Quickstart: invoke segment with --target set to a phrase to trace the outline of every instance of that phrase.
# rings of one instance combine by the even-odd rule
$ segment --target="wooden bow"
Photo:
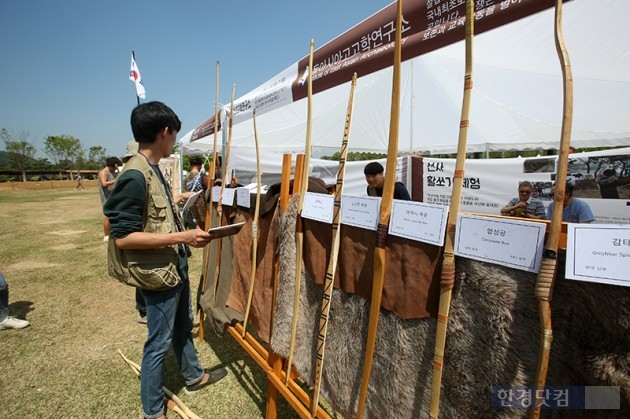
[[[262,176],[261,164],[258,134],[256,124],[256,111],[254,108],[253,115],[254,134],[256,151],[257,171],[257,189],[255,209],[252,225],[251,270],[246,310],[244,320],[242,336],[244,338],[246,334],[247,325],[252,301],[255,280],[257,256],[258,238],[258,225],[260,205]]]
[[[214,136],[213,148],[212,151],[213,155],[209,169],[210,171],[208,183],[209,195],[209,201],[206,207],[205,231],[208,231],[212,226],[212,207],[213,209],[212,190],[214,185],[216,173],[216,160],[218,155],[217,150],[219,109],[218,105],[219,97],[219,63],[218,59],[216,63],[215,100]],[[206,277],[207,279],[209,268],[209,252],[211,246],[207,245],[204,247],[203,260],[204,262],[203,271],[200,288],[201,292],[205,292]],[[199,340],[204,341],[204,312],[202,308],[200,312]]]
[[[217,206],[218,221],[220,226],[222,223],[223,215],[222,204],[222,197],[224,192],[227,179],[227,174],[231,141],[232,137],[233,114],[235,91],[235,85],[233,85],[231,96],[229,123],[229,129],[228,140],[223,161],[222,181]],[[217,255],[213,286],[213,304],[216,304],[216,295],[220,270],[220,263],[222,240],[220,237],[217,243]]]
[[[289,382],[297,330],[297,326],[299,307],[299,300],[301,284],[301,279],[303,248],[303,232],[301,214],[304,204],[305,195],[308,188],[309,172],[311,149],[312,121],[312,80],[313,66],[314,40],[311,38],[310,47],[307,92],[308,90],[307,104],[307,122],[305,151],[304,166],[302,180],[300,190],[300,197],[297,217],[296,236],[296,275],[292,325],[285,383]],[[294,181],[294,188],[296,186]]]
[[[392,97],[390,116],[389,137],[385,179],[380,209],[374,258],[374,267],[371,302],[370,307],[368,331],[357,413],[357,418],[362,418],[366,400],[370,377],[376,341],[376,335],[379,319],[385,272],[385,249],[394,191],[397,159],[400,110],[400,82],[402,43],[402,0],[397,0],[396,31],[394,53]]]
[[[557,165],[556,184],[553,213],[546,244],[537,278],[535,293],[539,303],[540,327],[541,325],[539,356],[536,380],[536,386],[541,388],[545,386],[553,337],[551,317],[551,305],[552,293],[557,271],[557,258],[562,222],[563,202],[565,191],[573,112],[573,86],[571,66],[562,31],[562,0],[557,0],[555,11],[555,43],[562,70],[563,80],[563,114],[559,157]],[[542,392],[537,390],[535,404],[530,413],[530,418],[538,418],[540,414],[541,398]]]
[[[332,296],[334,279],[336,271],[340,242],[340,233],[339,229],[341,213],[341,202],[346,160],[348,148],[348,141],[350,130],[357,76],[354,72],[352,80],[340,155],[335,194],[332,228],[332,246],[331,253],[325,277],[320,320],[318,339],[314,389],[311,411],[311,416],[315,417],[317,410],[322,377],[325,348],[331,301]]]
[[[452,293],[455,280],[455,268],[454,251],[455,229],[461,200],[469,123],[469,115],[473,84],[473,51],[474,29],[474,4],[473,0],[467,0],[466,4],[465,43],[466,49],[464,87],[456,163],[453,179],[453,187],[445,241],[441,280],[441,289],[438,313],[431,393],[430,412],[430,418],[434,419],[438,417],[446,333]]]

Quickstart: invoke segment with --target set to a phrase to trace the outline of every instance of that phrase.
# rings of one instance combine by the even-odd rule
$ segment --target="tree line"
[[[103,167],[106,157],[106,149],[101,146],[93,146],[86,149],[78,138],[65,135],[49,136],[45,139],[43,151],[48,158],[34,158],[38,150],[29,139],[29,134],[25,132],[17,134],[10,132],[4,127],[0,131],[0,138],[4,143],[8,158],[2,165],[4,170],[20,170],[22,181],[27,181],[26,170],[59,170],[62,177],[62,171],[69,170],[79,171],[80,169],[91,170],[97,170]]]

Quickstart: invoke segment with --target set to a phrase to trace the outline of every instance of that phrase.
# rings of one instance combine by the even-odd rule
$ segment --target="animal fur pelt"
[[[458,257],[456,280],[449,320],[439,416],[446,418],[525,418],[530,413],[525,410],[494,410],[491,401],[491,386],[525,386],[534,384],[539,346],[539,314],[534,293],[535,275],[521,271]],[[554,338],[547,385],[581,385],[621,386],[621,411],[593,411],[542,411],[542,417],[590,417],[613,418],[630,417],[630,292],[628,288],[559,279],[555,287],[552,304]],[[402,320],[390,312],[381,309],[376,348],[365,413],[368,418],[407,418],[428,417],[436,322],[433,318]],[[347,417],[354,417],[356,413],[368,324],[369,301],[336,289],[333,294],[322,382],[322,394],[338,412]],[[289,345],[295,276],[295,225],[297,204],[294,198],[280,228],[280,268],[275,317],[271,345],[274,351],[286,357]],[[313,385],[317,337],[322,288],[315,284],[309,272],[303,272],[294,365],[307,385]]]

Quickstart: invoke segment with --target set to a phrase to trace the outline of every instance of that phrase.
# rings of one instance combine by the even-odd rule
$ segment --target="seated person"
[[[519,182],[518,192],[519,196],[513,199],[504,207],[500,211],[501,215],[506,215],[518,217],[540,219],[545,219],[545,210],[544,205],[540,199],[532,197],[533,187],[530,181]]]
[[[384,168],[379,162],[371,162],[366,165],[364,169],[365,178],[368,184],[367,189],[367,194],[370,196],[375,196],[382,197],[384,182],[384,174],[383,176]],[[411,200],[409,193],[402,182],[395,182],[394,191],[394,199],[405,200]]]
[[[584,201],[573,197],[574,186],[567,182],[565,188],[565,193],[563,199],[563,207],[562,222],[581,223],[590,223],[595,220],[595,218],[588,204]],[[551,219],[553,214],[554,206],[554,202],[552,201],[547,210],[547,219]],[[556,189],[556,183],[551,188],[550,195],[553,199]]]

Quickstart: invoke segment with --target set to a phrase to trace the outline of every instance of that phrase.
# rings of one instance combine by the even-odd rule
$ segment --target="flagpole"
[[[137,89],[136,91],[136,95],[137,103],[138,107],[140,104],[140,100],[138,99],[140,99],[137,93]],[[135,55],[135,51],[132,50],[132,57],[134,62],[136,62]]]

